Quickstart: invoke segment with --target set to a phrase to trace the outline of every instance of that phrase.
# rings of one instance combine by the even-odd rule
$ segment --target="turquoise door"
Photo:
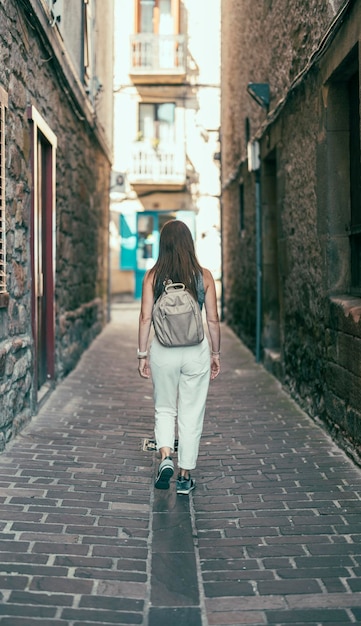
[[[137,212],[137,239],[136,258],[135,281],[135,298],[138,299],[141,297],[143,279],[146,271],[152,268],[158,258],[159,246],[159,220],[157,212],[145,212]]]
[[[156,211],[145,211],[130,215],[120,215],[120,225],[122,245],[121,246],[121,259],[120,268],[127,270],[134,270],[135,274],[135,292],[134,297],[137,299],[141,298],[143,278],[147,270],[151,269],[157,260],[159,252],[159,242],[160,232],[164,223],[172,219],[179,219],[185,222],[190,229],[194,238],[195,216],[193,212],[187,211],[170,212]]]

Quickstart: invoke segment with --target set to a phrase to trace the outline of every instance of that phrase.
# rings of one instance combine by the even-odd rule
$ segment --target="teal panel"
[[[120,256],[120,269],[125,270],[136,270],[136,247],[137,243],[136,222],[136,214],[120,214],[120,233],[121,237]]]

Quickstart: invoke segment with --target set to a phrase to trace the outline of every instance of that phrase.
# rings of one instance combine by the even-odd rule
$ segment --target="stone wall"
[[[262,274],[261,309],[262,333],[262,360],[310,415],[325,422],[335,437],[357,456],[361,443],[361,322],[361,299],[350,295],[349,267],[350,255],[347,228],[349,213],[347,150],[343,152],[337,145],[341,140],[340,96],[332,94],[332,79],[340,67],[344,72],[348,62],[355,64],[353,53],[361,31],[361,8],[358,2],[306,2],[301,5],[274,0],[258,6],[225,0],[223,7],[222,101],[222,184],[225,318],[249,347],[255,351],[256,331],[256,218],[255,173],[247,171],[247,139],[259,140],[261,153]],[[247,92],[248,82],[269,83],[271,98],[269,112],[256,104]],[[243,229],[240,228],[240,194],[243,198]],[[349,9],[337,20],[337,11],[342,7]]]
[[[48,48],[26,1],[4,0],[0,5],[0,52],[3,62],[0,67],[0,84],[8,94],[8,105],[5,124],[6,148],[5,180],[6,186],[7,276],[7,293],[0,296],[0,451],[5,444],[37,410],[37,391],[34,387],[34,344],[33,340],[31,291],[32,287],[30,227],[32,174],[31,163],[31,137],[27,109],[30,104],[34,106],[57,137],[56,168],[56,256],[55,270],[56,351],[54,384],[74,367],[81,354],[107,321],[108,279],[108,198],[110,167],[109,156],[98,138],[96,114],[91,125],[87,122],[87,115],[82,116]]]

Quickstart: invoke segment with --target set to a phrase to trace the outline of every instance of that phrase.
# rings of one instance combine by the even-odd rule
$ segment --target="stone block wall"
[[[259,140],[261,153],[262,275],[262,359],[304,409],[316,419],[322,419],[336,438],[358,457],[361,446],[361,372],[360,368],[361,324],[361,298],[350,295],[350,250],[347,232],[349,209],[347,150],[344,143],[345,128],[341,126],[340,110],[345,119],[345,99],[336,94],[341,71],[352,61],[349,72],[356,66],[355,46],[360,48],[361,6],[356,2],[306,2],[301,5],[275,0],[256,5],[223,0],[222,97],[222,206],[225,319],[251,349],[255,350],[256,332],[256,217],[255,174],[248,171],[247,140]],[[269,83],[271,99],[268,111],[260,107],[247,92],[248,82]],[[240,217],[240,191],[243,198],[243,230],[239,229]]]
[[[349,446],[349,452],[359,458],[361,453],[361,301],[357,298],[341,298],[333,297],[331,302],[329,319],[325,338],[326,352],[324,414],[332,431],[337,439]]]
[[[8,95],[5,129],[6,149],[5,175],[6,195],[6,244],[7,294],[0,294],[0,452],[11,437],[37,412],[37,391],[34,387],[35,351],[32,324],[32,274],[30,228],[32,175],[31,160],[31,135],[27,112],[29,104],[35,107],[57,138],[56,167],[56,225],[55,295],[56,351],[54,384],[74,367],[83,352],[107,321],[108,294],[108,222],[110,163],[110,152],[101,141],[95,112],[91,125],[86,111],[82,114],[52,55],[28,3],[5,0],[0,4],[0,52],[3,62],[0,67],[0,85]]]

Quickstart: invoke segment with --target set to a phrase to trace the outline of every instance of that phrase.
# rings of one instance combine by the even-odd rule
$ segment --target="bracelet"
[[[214,351],[212,350],[211,352],[212,356],[220,356],[220,351]]]
[[[140,359],[147,358],[148,354],[148,351],[141,352],[138,348],[137,350],[137,358]]]

